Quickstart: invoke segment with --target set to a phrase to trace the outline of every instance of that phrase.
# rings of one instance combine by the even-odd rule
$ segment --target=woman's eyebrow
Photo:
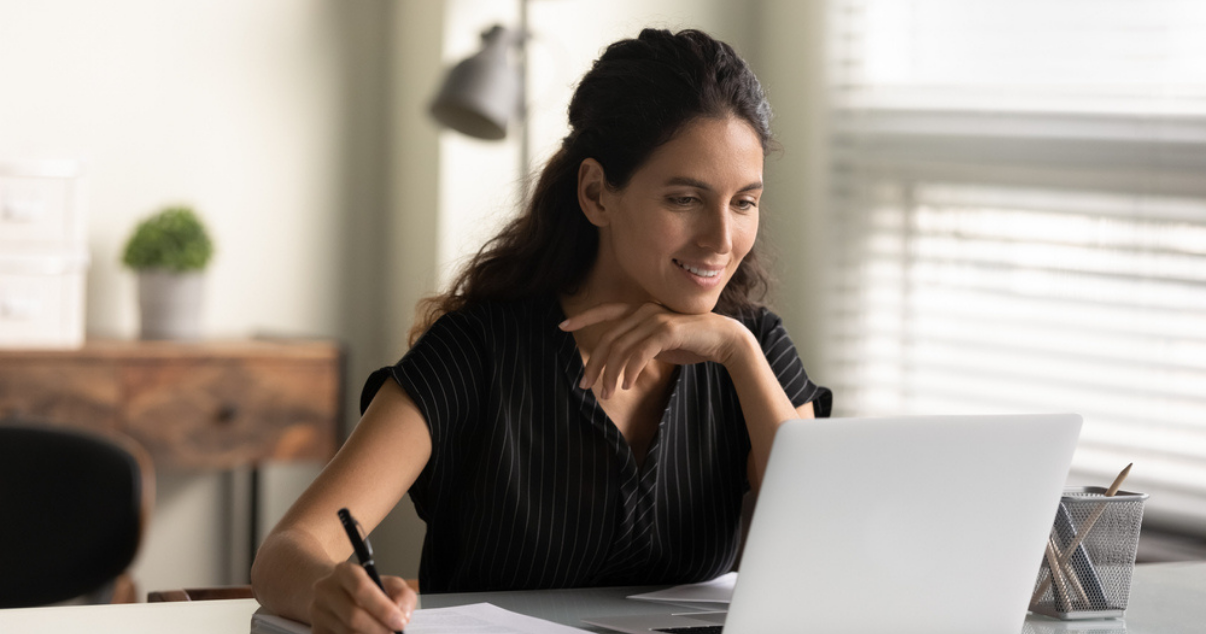
[[[714,188],[707,183],[693,178],[679,176],[670,178],[666,183],[667,186],[687,186],[707,191],[714,191]],[[760,180],[746,185],[738,190],[738,193],[763,189],[763,184]]]

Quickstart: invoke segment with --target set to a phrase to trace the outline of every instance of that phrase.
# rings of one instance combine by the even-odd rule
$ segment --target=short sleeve
[[[794,344],[783,325],[780,317],[765,308],[761,308],[746,320],[746,324],[759,340],[762,349],[771,367],[793,406],[797,408],[806,403],[813,402],[816,417],[829,417],[832,410],[832,392],[827,388],[813,383],[807,375]]]
[[[386,379],[393,378],[414,402],[426,421],[434,444],[475,418],[479,406],[479,395],[485,384],[485,366],[481,329],[473,318],[462,313],[449,313],[437,320],[396,365],[378,370],[369,377],[361,394],[360,407],[362,415]]]

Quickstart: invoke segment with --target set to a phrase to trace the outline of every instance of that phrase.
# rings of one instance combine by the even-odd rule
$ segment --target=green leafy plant
[[[136,270],[163,269],[175,272],[198,271],[205,268],[212,256],[213,245],[202,222],[190,207],[177,206],[166,208],[141,222],[137,227],[127,243],[122,260],[124,264]]]

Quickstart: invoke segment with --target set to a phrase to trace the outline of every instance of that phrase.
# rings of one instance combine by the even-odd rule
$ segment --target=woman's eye
[[[757,203],[751,200],[739,200],[735,202],[736,208],[743,211],[747,211],[755,209],[757,207]]]
[[[687,196],[685,197],[670,197],[669,200],[670,203],[677,206],[689,206],[695,202],[696,198]]]

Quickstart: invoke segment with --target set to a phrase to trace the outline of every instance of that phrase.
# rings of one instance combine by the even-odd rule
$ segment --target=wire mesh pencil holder
[[[1101,487],[1065,488],[1033,591],[1030,607],[1032,612],[1066,620],[1112,618],[1122,617],[1127,607],[1146,494],[1119,491],[1112,497],[1105,497],[1106,489]]]

